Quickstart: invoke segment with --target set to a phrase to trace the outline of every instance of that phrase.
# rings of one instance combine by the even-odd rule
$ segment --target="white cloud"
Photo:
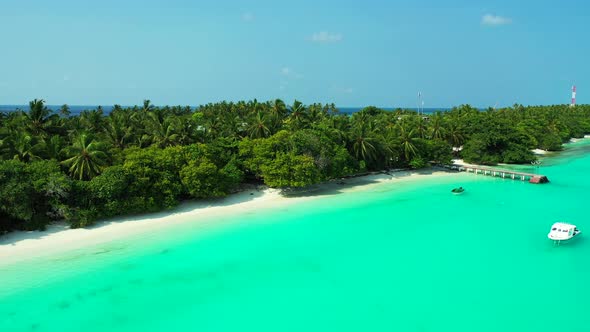
[[[344,37],[339,33],[332,33],[324,31],[319,32],[313,33],[310,39],[314,42],[324,43],[337,42],[341,41]]]
[[[250,22],[254,20],[255,18],[253,13],[249,12],[244,12],[241,17],[244,22]]]
[[[481,24],[486,25],[494,26],[511,24],[512,20],[509,18],[495,15],[491,14],[487,14],[482,17]]]
[[[285,77],[298,79],[303,78],[303,75],[294,71],[294,70],[289,67],[282,67],[280,71],[281,75],[285,76]]]
[[[351,94],[355,91],[354,90],[352,87],[340,86],[336,84],[330,87],[330,89],[333,93],[340,94]]]

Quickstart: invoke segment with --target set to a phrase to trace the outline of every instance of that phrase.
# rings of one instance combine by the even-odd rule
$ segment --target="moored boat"
[[[552,240],[558,244],[563,241],[568,241],[573,239],[579,236],[581,232],[575,225],[567,223],[560,222],[556,222],[551,226],[551,230],[548,234],[548,238]]]
[[[460,194],[464,192],[465,190],[464,188],[460,187],[458,188],[451,189],[453,190],[451,191],[452,193],[458,195],[456,194]]]

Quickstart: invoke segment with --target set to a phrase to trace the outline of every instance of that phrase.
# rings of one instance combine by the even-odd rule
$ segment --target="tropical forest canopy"
[[[207,104],[193,109],[189,107],[155,107],[147,100],[140,106],[124,108],[116,105],[107,116],[100,108],[84,111],[78,116],[71,116],[67,104],[58,112],[49,111],[42,100],[31,100],[29,109],[0,114],[0,232],[15,229],[43,229],[50,221],[65,219],[74,227],[86,226],[97,219],[125,214],[157,211],[174,207],[182,200],[221,197],[239,190],[244,183],[262,183],[271,187],[304,187],[331,179],[394,168],[422,168],[434,164],[448,164],[455,155],[473,163],[492,165],[499,163],[527,163],[536,159],[530,149],[560,150],[562,143],[590,132],[590,106],[583,105],[572,108],[565,105],[524,107],[520,105],[505,109],[481,111],[466,105],[425,117],[413,111],[385,111],[371,106],[351,115],[341,115],[335,105],[304,105],[296,100],[289,106],[279,99],[262,103],[257,101]],[[464,147],[454,153],[452,147]]]

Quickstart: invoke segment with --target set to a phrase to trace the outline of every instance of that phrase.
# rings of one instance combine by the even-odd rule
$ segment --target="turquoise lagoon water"
[[[199,228],[190,223],[171,227],[163,232],[21,263],[0,267],[0,331],[421,331],[590,331],[590,266],[590,234],[556,248],[546,236],[551,224],[558,220],[573,222],[589,234],[588,205],[590,155],[588,142],[570,145],[561,156],[545,159],[540,170],[553,181],[545,186],[465,174],[442,178],[424,176],[416,181],[375,185],[369,190],[336,194],[327,192],[312,201],[219,220],[220,227]],[[458,184],[468,189],[463,195],[453,196],[449,191]]]

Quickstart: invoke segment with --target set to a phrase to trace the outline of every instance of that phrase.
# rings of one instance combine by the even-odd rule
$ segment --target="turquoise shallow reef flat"
[[[389,182],[353,192],[321,195],[304,203],[242,216],[219,227],[198,230],[182,225],[148,237],[134,238],[36,260],[0,267],[0,331],[417,331],[590,331],[590,264],[590,225],[587,199],[590,188],[588,142],[568,145],[566,152],[544,160],[539,172],[548,176],[552,183],[544,185],[466,174],[449,177],[424,177],[412,182]],[[585,233],[573,242],[556,248],[547,237],[550,225],[557,220],[575,223]],[[451,188],[460,185],[467,189],[463,195],[451,195]]]

